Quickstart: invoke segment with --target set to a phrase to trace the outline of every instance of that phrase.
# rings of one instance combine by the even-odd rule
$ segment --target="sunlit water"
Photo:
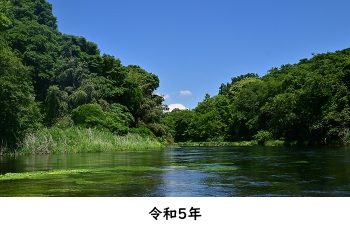
[[[350,149],[342,147],[332,148],[290,148],[268,147],[182,147],[159,150],[125,152],[70,154],[60,155],[44,155],[9,157],[0,157],[0,174],[41,171],[74,170],[87,170],[76,173],[68,173],[31,179],[31,178],[4,180],[0,180],[0,196],[108,196],[131,197],[147,197],[151,196],[162,197],[216,197],[239,196],[350,196]]]

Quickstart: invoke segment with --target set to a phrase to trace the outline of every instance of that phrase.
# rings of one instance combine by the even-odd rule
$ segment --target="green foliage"
[[[349,145],[350,143],[350,130],[348,129],[346,130],[342,133],[342,134],[341,138],[343,142],[344,145]]]
[[[119,116],[121,120],[122,123],[126,126],[130,126],[134,123],[134,119],[132,115],[129,111],[127,107],[123,105],[116,103],[112,103],[106,111],[110,113],[113,113]]]
[[[68,112],[68,96],[67,92],[63,91],[61,91],[58,87],[58,86],[53,85],[48,88],[45,102],[47,106],[46,117],[46,122],[49,126],[50,125],[54,124],[58,118],[63,116],[64,115]]]
[[[187,131],[193,131],[192,126],[194,119],[195,114],[194,111],[188,110],[180,110],[176,109],[169,113],[165,115],[165,124],[169,127],[171,131],[170,131],[176,142],[194,141],[193,140],[193,135],[189,132]]]
[[[72,111],[72,119],[75,125],[85,128],[91,128],[106,129],[113,133],[120,134],[124,134],[128,133],[129,129],[126,123],[128,122],[123,121],[121,117],[117,113],[113,112],[104,112],[100,106],[96,104],[85,104],[80,106]]]
[[[200,141],[223,141],[226,139],[226,135],[228,126],[225,124],[229,123],[231,117],[229,111],[229,102],[225,96],[219,95],[212,97],[207,93],[203,101],[197,104],[199,105],[194,109],[195,114],[195,118],[192,122],[192,127],[196,127],[196,132],[191,132],[193,140]]]
[[[143,126],[138,126],[140,127],[130,129],[130,132],[133,133],[134,133],[143,137],[147,137],[152,136],[152,133],[147,127]]]
[[[17,147],[18,142],[22,140],[27,131],[34,130],[40,126],[41,118],[37,104],[34,100],[35,99],[32,83],[29,77],[29,71],[11,51],[10,49],[5,47],[5,45],[0,45],[0,122],[0,138],[1,144],[6,146],[11,149]]]
[[[54,77],[54,70],[59,51],[58,36],[57,32],[51,29],[46,26],[33,21],[24,21],[22,22],[16,22],[14,27],[6,31],[5,36],[14,52],[21,58],[23,64],[32,68],[31,77],[34,81],[34,88],[39,100],[45,100],[45,94],[50,84],[50,80]]]
[[[350,124],[350,48],[330,53],[313,55],[312,59],[302,59],[295,65],[288,64],[269,70],[265,76],[260,77],[256,74],[250,73],[231,78],[230,82],[221,85],[217,96],[206,95],[194,110],[175,110],[169,113],[164,113],[167,107],[162,96],[155,93],[160,84],[158,76],[148,72],[136,65],[123,66],[120,60],[108,54],[101,55],[97,45],[88,41],[83,37],[61,34],[57,29],[56,19],[52,13],[52,6],[46,0],[1,0],[0,5],[0,90],[1,125],[0,139],[13,149],[18,145],[28,131],[33,131],[42,125],[66,128],[70,128],[74,125],[82,127],[90,127],[118,134],[125,134],[130,131],[146,136],[153,136],[165,143],[190,141],[205,142],[219,142],[249,141],[269,144],[271,136],[289,143],[329,144],[334,142],[348,144]]]
[[[96,104],[86,104],[81,106],[80,106],[72,111],[72,119],[76,125],[78,125],[85,128],[102,127],[104,122],[105,122],[105,115],[100,106]]]
[[[9,0],[2,0],[0,3],[0,32],[4,30],[10,26],[12,25],[12,23],[10,19],[9,19],[7,15],[8,15],[11,5]]]
[[[246,84],[250,82],[252,79],[256,79],[260,77],[256,74],[252,73],[247,73],[249,74],[242,75],[235,77],[231,78],[231,83],[223,84],[222,83],[219,89],[219,94],[222,95],[227,95],[231,93],[235,93],[236,92]],[[242,81],[244,80],[248,79],[247,80],[249,81]],[[244,82],[246,83],[243,83]]]
[[[162,103],[164,99],[160,96],[153,93],[159,86],[159,80],[157,76],[142,69],[138,66],[132,65],[125,67],[129,78],[138,83],[138,88],[135,92],[135,95],[139,95],[140,100],[137,107],[132,107],[130,110],[135,118],[136,126],[139,120],[140,120],[147,125],[149,123],[160,123],[160,118],[163,112],[163,107]]]
[[[176,141],[246,141],[253,140],[260,144],[270,145],[293,144],[328,144],[337,143],[348,144],[348,131],[350,127],[350,95],[349,91],[350,83],[350,48],[335,52],[315,55],[309,60],[304,58],[297,64],[289,64],[283,65],[279,68],[273,68],[264,76],[260,77],[255,74],[247,74],[232,78],[231,82],[220,86],[219,95],[212,97],[206,95],[204,100],[194,109],[193,118],[181,129],[175,129],[181,122],[181,118],[177,119],[175,114],[170,113],[167,122]],[[272,137],[284,141],[271,141]]]
[[[13,5],[12,16],[14,20],[23,22],[24,21],[34,21],[38,23],[46,26],[51,29],[57,29],[57,19],[53,16],[52,11],[52,5],[45,0],[12,0]]]
[[[63,117],[62,117],[58,119],[57,120],[55,124],[56,127],[63,129],[65,129],[73,127],[74,123],[70,116],[65,116]]]
[[[154,139],[148,137],[144,137],[134,134],[123,136],[117,136],[108,131],[105,131],[97,129],[89,129],[74,127],[63,129],[57,127],[53,127],[49,129],[44,129],[31,133],[27,133],[23,142],[22,147],[16,154],[48,154],[73,153],[96,152],[127,150],[148,149],[155,149],[164,147],[165,146]]]
[[[227,138],[228,124],[231,118],[229,111],[229,102],[225,96],[219,95],[212,97],[207,93],[204,100],[198,104],[198,106],[193,110],[180,110],[176,109],[171,112],[166,114],[164,118],[165,123],[169,128],[171,134],[176,142],[197,141],[223,141]]]
[[[0,43],[2,55],[2,72],[1,105],[7,105],[10,100],[16,100],[24,106],[12,106],[17,109],[5,109],[0,112],[12,115],[2,119],[2,142],[15,147],[23,137],[26,130],[32,130],[40,125],[42,116],[44,126],[69,128],[74,124],[83,127],[94,127],[101,129],[108,130],[113,133],[125,134],[133,127],[144,126],[152,132],[147,135],[167,138],[171,136],[168,129],[163,123],[163,98],[153,93],[159,86],[159,77],[144,70],[138,66],[123,66],[120,60],[108,54],[101,55],[97,45],[83,37],[62,34],[57,29],[57,21],[52,12],[52,5],[45,0],[2,0],[0,4]],[[6,60],[11,60],[13,66],[18,66],[16,71],[10,66],[4,66],[11,62]],[[29,102],[25,97],[32,98]],[[5,94],[10,90],[11,94]],[[18,81],[23,78],[23,82]],[[88,109],[93,109],[89,113]]]
[[[252,77],[250,77],[250,75],[244,75],[237,78],[243,77],[242,78],[242,79],[238,81],[239,80],[231,81],[233,82],[230,88],[229,89],[228,93],[234,100],[240,92],[242,90],[248,86],[248,85],[257,81],[259,81],[259,78],[254,76]]]
[[[264,145],[266,142],[267,141],[271,140],[272,138],[273,137],[271,132],[267,131],[259,130],[261,131],[257,131],[259,132],[253,136],[253,139],[257,141],[259,145]]]
[[[61,88],[64,88],[70,86],[74,88],[77,88],[82,84],[83,80],[87,79],[88,77],[88,70],[86,63],[80,61],[77,57],[71,57],[66,59],[66,63],[60,66],[57,66],[55,70],[55,77],[54,79]]]

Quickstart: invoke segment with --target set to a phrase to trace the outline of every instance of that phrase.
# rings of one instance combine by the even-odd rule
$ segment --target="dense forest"
[[[108,54],[101,55],[97,45],[81,37],[59,33],[56,19],[52,13],[52,5],[44,0],[1,0],[0,5],[0,137],[2,148],[13,149],[19,148],[22,141],[28,133],[34,133],[38,130],[45,128],[58,127],[62,129],[74,126],[85,128],[94,128],[107,131],[117,135],[124,135],[128,133],[134,133],[151,136],[163,141],[171,138],[167,128],[162,122],[163,110],[167,108],[163,103],[163,98],[153,92],[159,87],[159,78],[154,74],[148,72],[136,65],[123,66],[120,60]]]
[[[59,32],[56,19],[52,12],[52,5],[44,0],[1,0],[0,5],[0,140],[1,152],[14,150],[23,147],[23,140],[43,129],[62,130],[74,127],[81,129],[93,129],[121,136],[133,133],[138,135],[151,137],[163,143],[184,142],[203,142],[214,141],[218,142],[253,141],[257,144],[264,144],[269,140],[279,140],[286,144],[291,143],[316,145],[350,144],[350,109],[349,105],[350,93],[350,49],[315,55],[310,59],[301,59],[296,65],[287,64],[270,70],[263,76],[251,73],[235,77],[229,82],[220,86],[218,94],[214,96],[206,95],[194,110],[174,110],[168,113],[163,97],[154,93],[160,84],[158,76],[143,69],[136,65],[123,66],[119,59],[107,54],[101,54],[96,44],[78,36],[64,34]]]
[[[263,144],[269,140],[280,140],[284,144],[317,145],[342,145],[350,143],[350,109],[349,105],[350,93],[350,48],[332,53],[316,54],[310,59],[301,59],[298,63],[293,65],[289,64],[283,65],[279,68],[273,68],[260,78],[257,74],[251,73],[235,77],[229,82],[220,86],[218,95],[211,97],[208,93],[193,111],[172,111],[166,119],[176,142],[193,141],[197,142],[210,141],[254,141],[258,144]]]

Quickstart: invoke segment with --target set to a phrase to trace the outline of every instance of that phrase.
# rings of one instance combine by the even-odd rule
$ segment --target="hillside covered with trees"
[[[235,77],[229,82],[220,86],[218,95],[211,97],[208,93],[195,109],[184,111],[176,110],[169,113],[166,119],[176,142],[200,142],[217,141],[221,142],[248,141],[252,140],[259,144],[263,144],[269,140],[279,140],[286,144],[319,145],[327,145],[331,144],[342,145],[350,143],[350,109],[349,105],[350,93],[350,49],[313,55],[311,59],[301,59],[298,63],[293,65],[289,64],[283,65],[279,68],[273,68],[261,77],[251,73]]]
[[[162,124],[163,110],[167,108],[163,103],[163,98],[153,92],[159,87],[159,78],[154,74],[148,72],[137,65],[123,66],[120,60],[108,54],[101,54],[96,44],[78,36],[63,34],[58,29],[56,18],[52,13],[52,5],[44,0],[1,0],[0,6],[0,137],[2,149],[19,149],[27,134],[54,127],[64,129],[72,127],[91,128],[102,130],[118,135],[133,133],[156,138],[162,141],[171,138],[166,126]]]
[[[270,70],[263,76],[251,73],[235,77],[229,82],[220,86],[218,94],[212,97],[207,94],[194,110],[174,110],[168,113],[163,97],[154,93],[160,84],[158,76],[135,65],[124,66],[119,59],[107,54],[101,54],[96,44],[78,36],[63,34],[58,30],[57,21],[52,12],[52,5],[44,0],[1,0],[0,6],[0,153],[12,152],[33,144],[42,135],[41,145],[55,138],[68,143],[72,136],[77,137],[82,130],[89,130],[87,138],[102,136],[107,133],[118,137],[133,134],[143,137],[148,137],[166,144],[177,142],[227,142],[254,141],[260,145],[269,140],[278,140],[286,143],[327,145],[332,144],[344,145],[350,143],[350,49],[314,55],[311,59],[302,59],[296,64],[287,64]],[[39,147],[31,152],[47,153],[49,148],[44,150]],[[90,130],[98,130],[98,135],[89,134]],[[105,139],[116,140],[112,135]]]

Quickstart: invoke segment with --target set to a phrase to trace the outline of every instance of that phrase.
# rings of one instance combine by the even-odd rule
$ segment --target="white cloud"
[[[168,94],[164,95],[163,96],[164,100],[166,100],[170,98],[170,95]]]
[[[165,94],[165,95],[161,93],[155,92],[155,94],[164,98],[164,100],[170,99],[170,94]]]
[[[183,105],[179,103],[175,103],[177,104],[172,104],[168,105],[169,111],[170,112],[175,109],[177,108],[181,110],[186,110],[187,108]]]
[[[184,90],[186,91],[180,91],[180,96],[190,96],[193,94],[188,90]]]

